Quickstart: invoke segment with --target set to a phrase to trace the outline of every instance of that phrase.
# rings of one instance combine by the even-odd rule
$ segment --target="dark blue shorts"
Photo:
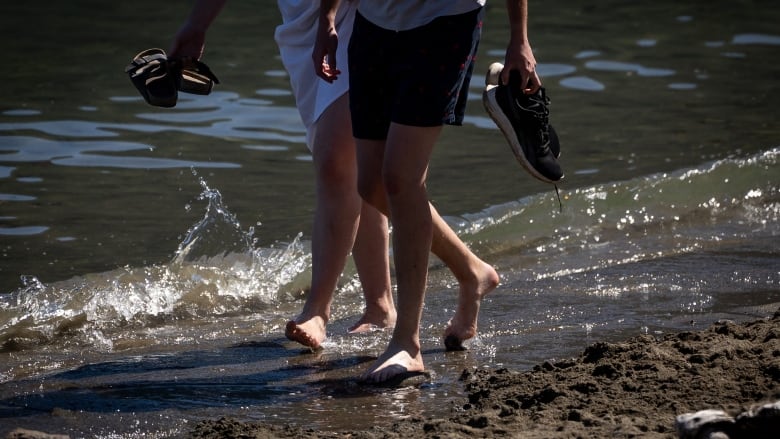
[[[423,26],[405,31],[396,32],[376,26],[358,13],[348,50],[350,98],[353,133],[357,139],[386,140],[390,122],[411,126],[430,127],[444,124],[461,125],[464,116],[469,84],[472,74],[482,27],[482,7],[464,14],[440,17]]]

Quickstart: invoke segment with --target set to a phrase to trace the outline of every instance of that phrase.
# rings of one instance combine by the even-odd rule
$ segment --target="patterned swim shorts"
[[[362,139],[381,140],[386,139],[391,122],[410,126],[429,127],[445,124],[462,125],[469,86],[481,32],[483,9],[478,8],[465,14],[440,17],[421,27],[399,32],[385,29],[373,24],[358,13],[355,19],[353,34],[349,44],[350,104],[354,137]]]

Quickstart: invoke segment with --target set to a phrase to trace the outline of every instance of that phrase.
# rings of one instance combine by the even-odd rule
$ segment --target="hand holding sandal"
[[[178,97],[178,91],[194,94],[208,95],[213,88],[214,83],[219,84],[219,80],[205,63],[191,58],[169,59],[163,49],[153,48],[141,52],[135,56],[125,70],[134,85],[148,104],[161,107],[175,107]]]

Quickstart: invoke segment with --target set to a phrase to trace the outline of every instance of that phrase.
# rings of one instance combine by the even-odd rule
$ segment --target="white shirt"
[[[389,30],[400,31],[408,30],[422,26],[441,16],[457,15],[469,12],[485,5],[486,0],[362,0],[357,11],[375,25]]]

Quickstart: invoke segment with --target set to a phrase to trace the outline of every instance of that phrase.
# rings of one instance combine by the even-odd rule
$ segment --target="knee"
[[[357,184],[357,189],[360,197],[368,203],[375,206],[379,203],[383,195],[383,188],[380,180],[375,176],[360,175]]]
[[[346,163],[332,156],[327,156],[318,160],[317,166],[317,178],[319,183],[323,186],[331,190],[344,191],[355,191],[356,181],[356,173],[354,169],[354,163]]]
[[[386,169],[383,173],[382,178],[383,186],[388,198],[402,197],[420,190],[424,190],[424,182],[423,182],[416,178],[411,178],[401,173],[395,172]]]
[[[374,198],[377,189],[375,184],[371,180],[364,178],[359,178],[357,187],[360,197],[371,204],[371,202]]]

